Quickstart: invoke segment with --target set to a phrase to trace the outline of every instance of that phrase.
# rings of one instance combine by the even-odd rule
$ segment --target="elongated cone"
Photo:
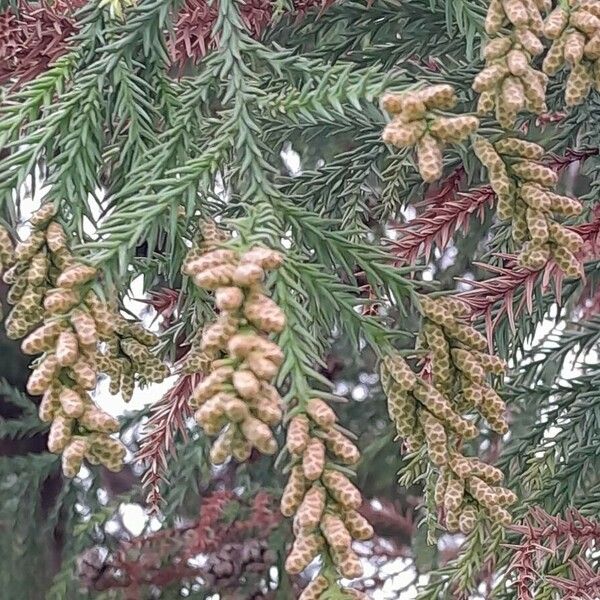
[[[287,449],[292,455],[301,456],[306,448],[309,441],[309,422],[305,415],[299,415],[292,418],[288,427],[286,443]]]
[[[313,485],[306,493],[296,512],[295,525],[299,528],[301,532],[309,533],[318,526],[321,521],[326,502],[326,493],[323,487]]]
[[[326,591],[329,586],[329,583],[327,579],[324,575],[319,575],[313,579],[303,591],[297,600],[319,600],[323,592]]]
[[[62,469],[65,476],[71,478],[76,476],[80,469],[86,452],[87,452],[89,443],[84,437],[79,436],[72,438],[63,451],[62,458]]]
[[[303,453],[302,461],[304,474],[307,479],[313,481],[319,478],[322,474],[325,463],[325,447],[322,441],[317,438],[311,438],[308,443]]]
[[[317,555],[322,544],[322,538],[315,534],[309,534],[305,536],[300,536],[295,539],[291,550],[285,562],[285,570],[292,575],[301,573]]]
[[[280,509],[283,515],[287,517],[291,517],[295,514],[303,499],[307,484],[301,465],[295,465],[292,469],[282,495]]]
[[[394,122],[387,124],[382,133],[382,138],[384,142],[391,144],[399,148],[406,148],[415,145],[425,132],[427,127],[425,120],[420,120],[407,123]]]
[[[430,134],[424,134],[418,143],[417,148],[418,168],[421,176],[426,183],[430,183],[440,178],[443,170],[443,164],[441,148],[438,142]]]
[[[350,548],[352,543],[352,538],[345,525],[340,517],[331,513],[326,513],[322,518],[320,524],[321,530],[328,544],[334,551],[343,552]]]
[[[327,429],[333,426],[336,422],[337,418],[335,413],[326,402],[319,398],[311,398],[307,404],[307,412],[314,422],[323,428]]]
[[[348,510],[343,513],[343,519],[346,526],[353,538],[362,541],[370,539],[374,533],[373,528],[366,518],[362,514],[355,510]]]
[[[360,492],[350,481],[347,477],[338,471],[329,469],[325,469],[322,475],[322,480],[325,485],[332,496],[336,500],[346,509],[358,509],[362,503],[362,498]]]

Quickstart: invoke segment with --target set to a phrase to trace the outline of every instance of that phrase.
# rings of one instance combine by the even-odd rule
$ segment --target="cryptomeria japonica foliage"
[[[7,560],[0,571],[7,598],[291,598],[333,600],[360,598],[598,598],[600,522],[598,365],[597,215],[600,60],[600,0],[378,0],[374,2],[104,1],[0,3],[0,20],[0,251],[6,363],[2,385],[0,521],[14,532],[0,543]]]

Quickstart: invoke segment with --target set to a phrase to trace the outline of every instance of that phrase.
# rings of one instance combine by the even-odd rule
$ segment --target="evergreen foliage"
[[[5,331],[0,350],[7,358],[0,382],[0,522],[2,529],[0,581],[4,598],[289,598],[337,600],[356,598],[597,598],[600,489],[598,239],[600,2],[593,0],[397,0],[312,2],[213,0],[0,2],[0,264]],[[146,403],[115,418],[116,406],[132,397]],[[129,518],[143,514],[139,529]]]

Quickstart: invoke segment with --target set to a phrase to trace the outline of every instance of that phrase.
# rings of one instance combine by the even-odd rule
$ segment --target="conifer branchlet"
[[[532,60],[543,52],[544,48],[541,38],[543,31],[542,13],[547,9],[545,1],[527,0],[492,0],[489,4],[485,24],[486,32],[490,37],[483,51],[487,66],[476,76],[472,88],[480,94],[478,105],[478,113],[483,115],[495,111],[496,118],[502,127],[509,128],[513,126],[518,113],[524,110],[539,114],[547,110],[545,101],[547,76],[532,66]]]
[[[2,244],[2,264],[12,266],[4,274],[4,281],[10,284],[9,301],[13,307],[6,321],[7,334],[13,338],[24,337],[21,348],[25,354],[41,354],[28,381],[27,389],[30,394],[43,396],[39,409],[40,419],[51,424],[48,445],[51,452],[62,453],[63,473],[71,478],[76,475],[85,459],[94,464],[102,464],[112,470],[120,470],[126,449],[119,440],[110,436],[119,430],[119,422],[94,404],[89,393],[95,388],[98,371],[103,371],[115,378],[118,388],[124,383],[121,374],[112,372],[99,349],[99,342],[115,343],[114,323],[133,339],[136,335],[146,345],[153,336],[136,323],[128,323],[90,290],[88,285],[97,275],[96,269],[77,260],[70,251],[67,236],[61,225],[54,219],[56,211],[53,204],[46,203],[32,216],[30,237],[16,245],[10,261],[4,235],[0,236]],[[161,362],[161,376],[167,374]]]
[[[508,137],[492,143],[477,135],[473,145],[476,155],[487,169],[491,185],[498,197],[497,214],[500,219],[511,221],[513,239],[523,247],[519,257],[519,265],[534,269],[541,269],[551,257],[568,277],[580,275],[581,267],[577,255],[583,244],[582,238],[556,221],[554,215],[573,216],[581,213],[582,205],[578,200],[557,194],[554,189],[558,179],[556,172],[539,162],[545,152],[543,146],[518,138]]]
[[[271,429],[282,420],[282,399],[272,383],[284,358],[281,349],[268,336],[282,331],[285,326],[284,312],[265,294],[263,282],[268,271],[276,269],[282,264],[283,258],[281,253],[257,245],[244,252],[217,246],[223,237],[212,224],[204,228],[203,243],[198,242],[191,250],[184,265],[184,272],[191,277],[195,285],[214,292],[218,317],[197,339],[185,364],[187,370],[198,367],[209,374],[194,390],[191,402],[196,409],[195,419],[208,435],[219,435],[211,448],[211,460],[219,465],[232,456],[239,461],[247,460],[253,448],[265,454],[274,454],[278,447]]]
[[[388,411],[400,437],[404,439],[410,451],[415,451],[425,444],[430,460],[438,470],[438,481],[435,493],[436,503],[444,515],[448,531],[468,533],[474,528],[480,509],[485,509],[490,520],[506,524],[510,524],[510,514],[503,508],[516,500],[513,493],[499,486],[503,476],[501,471],[475,458],[467,458],[459,452],[457,442],[462,439],[473,439],[479,434],[474,422],[462,415],[476,411],[484,416],[494,431],[506,433],[508,426],[504,415],[505,403],[486,382],[487,373],[502,374],[505,368],[503,361],[486,353],[487,340],[463,320],[468,312],[462,302],[451,298],[431,299],[424,296],[420,301],[423,314],[423,323],[420,337],[421,345],[429,351],[432,383],[428,383],[416,375],[400,355],[392,354],[385,357],[381,364],[381,382],[388,399]]]
[[[542,67],[545,73],[552,76],[564,67],[570,68],[565,90],[565,102],[568,107],[582,103],[588,95],[591,88],[600,89],[600,9],[600,3],[596,0],[571,0],[567,2],[561,2],[550,12],[543,25],[544,35],[553,41],[544,59]]]
[[[306,402],[305,410],[292,417],[288,425],[286,447],[292,458],[290,475],[281,499],[281,512],[288,517],[293,517],[294,542],[285,564],[286,570],[291,574],[299,574],[319,555],[327,553],[339,576],[350,579],[362,576],[362,568],[359,558],[352,548],[352,540],[368,540],[373,534],[372,527],[358,511],[362,501],[361,493],[344,473],[336,468],[336,463],[347,466],[354,466],[360,460],[360,451],[339,427],[335,413],[322,398],[312,398]],[[302,600],[320,597],[321,589],[327,580],[322,572],[310,583],[301,596]]]
[[[433,182],[441,177],[443,168],[442,153],[445,144],[462,142],[479,128],[478,118],[470,115],[446,116],[440,111],[454,108],[457,102],[456,94],[452,86],[443,84],[397,94],[387,94],[382,99],[382,106],[394,118],[385,128],[383,134],[384,141],[400,148],[416,147],[418,170],[424,181]]]

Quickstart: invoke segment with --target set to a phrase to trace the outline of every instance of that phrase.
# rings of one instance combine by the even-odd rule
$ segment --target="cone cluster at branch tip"
[[[547,111],[545,99],[548,76],[532,67],[532,59],[543,52],[544,48],[541,38],[543,34],[543,23],[542,14],[548,10],[551,4],[545,0],[490,0],[485,23],[486,32],[490,38],[484,49],[486,67],[476,76],[472,87],[480,96],[478,103],[478,113],[482,115],[495,111],[496,118],[502,127],[509,128],[513,126],[518,113],[524,110],[539,114]],[[506,27],[511,31],[506,34]]]
[[[294,542],[285,564],[286,571],[291,574],[301,573],[315,557],[326,550],[341,577],[352,579],[362,576],[362,567],[358,557],[352,548],[352,540],[367,540],[374,532],[368,521],[357,511],[362,503],[361,493],[344,473],[334,468],[335,462],[350,466],[355,465],[360,459],[360,451],[338,426],[336,414],[326,402],[319,398],[311,398],[306,404],[306,410],[292,418],[288,426],[286,446],[293,460],[290,475],[281,499],[281,512],[288,517],[293,517]],[[320,597],[327,581],[324,575],[318,575],[299,597],[303,600]],[[343,590],[351,595],[357,590]]]
[[[473,144],[476,155],[487,169],[491,185],[498,197],[497,214],[501,220],[512,220],[512,238],[523,246],[518,259],[521,266],[533,269],[541,269],[551,257],[567,276],[579,276],[581,268],[580,263],[576,257],[583,244],[582,238],[556,221],[553,215],[574,216],[581,212],[582,207],[579,201],[557,194],[553,191],[558,179],[557,173],[539,162],[546,151],[537,144],[517,138],[505,138],[493,143],[477,136]]]
[[[216,306],[219,312],[217,319],[203,331],[193,350],[196,354],[193,360],[209,373],[194,390],[190,403],[196,409],[195,419],[208,435],[218,435],[211,449],[211,461],[216,464],[222,464],[231,456],[240,461],[248,460],[253,448],[265,454],[274,454],[278,447],[271,429],[282,420],[282,399],[272,383],[284,358],[281,348],[267,336],[285,329],[285,318],[283,312],[264,292],[263,282],[267,271],[276,269],[283,263],[283,256],[276,251],[256,245],[246,252],[215,246],[210,233],[217,233],[213,225],[205,229],[205,244],[191,251],[184,265],[184,271],[198,287],[214,291]]]
[[[588,95],[591,88],[600,89],[600,0],[572,0],[568,2],[561,3],[550,12],[543,25],[544,35],[553,41],[544,59],[542,66],[543,71],[549,75],[553,75],[566,66],[570,71],[565,88],[565,102],[568,107],[582,103]]]
[[[445,144],[461,142],[478,129],[479,125],[478,119],[472,115],[445,116],[438,111],[451,109],[458,103],[453,86],[443,84],[426,87],[422,89],[398,94],[386,94],[382,99],[382,107],[394,118],[385,128],[382,136],[384,141],[400,148],[416,147],[418,168],[421,176],[425,182],[433,182],[441,177],[443,168],[442,151]]]
[[[506,368],[503,361],[487,353],[487,340],[464,321],[469,309],[459,300],[451,298],[434,299],[422,297],[420,301],[423,315],[423,324],[420,339],[421,346],[429,350],[431,363],[432,384],[425,382],[413,372],[401,356],[397,354],[388,355],[381,363],[381,382],[388,399],[388,410],[399,436],[405,439],[409,450],[414,451],[425,444],[431,462],[438,467],[439,477],[435,500],[444,513],[447,530],[468,533],[475,525],[479,508],[484,508],[491,519],[504,524],[510,523],[510,516],[504,507],[515,501],[513,493],[498,486],[502,479],[502,474],[499,470],[476,459],[462,456],[456,448],[456,440],[475,438],[478,433],[476,425],[461,414],[479,411],[486,419],[491,429],[499,433],[506,433],[508,425],[504,416],[505,403],[486,382],[487,373],[502,374]]]
[[[62,453],[63,473],[71,478],[77,474],[85,457],[92,464],[102,464],[112,470],[120,470],[126,450],[119,440],[110,436],[119,430],[119,422],[95,405],[88,393],[95,388],[98,370],[113,376],[114,392],[127,387],[130,377],[132,389],[135,370],[143,371],[150,380],[159,381],[166,375],[166,369],[159,360],[147,353],[147,346],[155,344],[155,337],[136,323],[129,323],[90,290],[88,284],[98,275],[95,268],[80,262],[70,253],[67,234],[55,218],[55,206],[49,203],[44,205],[31,217],[31,236],[10,251],[10,238],[4,229],[0,233],[0,258],[3,267],[8,267],[2,279],[11,286],[7,298],[13,307],[5,322],[7,333],[13,340],[28,335],[22,342],[22,351],[27,354],[42,354],[28,380],[27,389],[31,395],[43,395],[39,410],[42,421],[51,423],[48,444],[50,452]],[[99,341],[115,349],[115,356],[99,351]]]

